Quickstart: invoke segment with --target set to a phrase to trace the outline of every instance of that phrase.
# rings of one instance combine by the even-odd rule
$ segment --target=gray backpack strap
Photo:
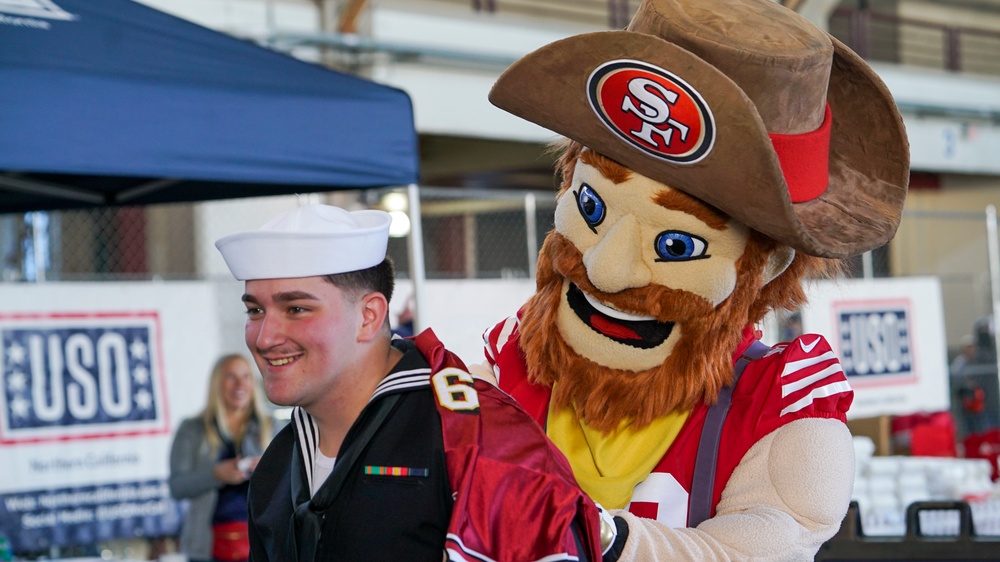
[[[716,403],[709,408],[699,442],[689,500],[687,527],[696,527],[702,522],[710,517],[714,492],[714,482],[722,428],[731,405],[733,391],[746,367],[751,361],[763,357],[771,348],[755,339],[734,365],[733,383],[721,390]]]

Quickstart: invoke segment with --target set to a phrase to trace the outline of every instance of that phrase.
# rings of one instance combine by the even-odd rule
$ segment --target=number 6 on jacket
[[[474,387],[474,379],[472,375],[462,370],[455,368],[445,368],[432,376],[431,380],[440,404],[450,410],[462,412],[471,412],[479,409],[479,402],[478,395]]]

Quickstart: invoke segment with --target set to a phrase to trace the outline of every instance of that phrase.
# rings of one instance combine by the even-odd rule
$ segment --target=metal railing
[[[881,12],[860,9],[840,8],[833,13],[829,23],[830,33],[845,43],[866,60],[991,75],[1000,75],[1000,31],[948,25]]]
[[[518,14],[539,17],[554,17],[567,20],[599,24],[606,24],[609,29],[620,29],[626,26],[639,5],[640,0],[575,0],[571,1],[559,0],[470,0],[473,11]]]
[[[842,41],[867,60],[1000,76],[1000,30],[953,25],[922,19],[902,16],[879,9],[842,7],[834,11],[828,23],[831,34]],[[484,0],[470,0],[473,11],[503,14],[517,14],[532,17],[547,17],[606,26],[610,29],[620,29],[626,27],[641,0]],[[469,0],[442,0],[468,4]]]

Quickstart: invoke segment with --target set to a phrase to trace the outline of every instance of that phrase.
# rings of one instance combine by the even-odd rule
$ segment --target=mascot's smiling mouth
[[[604,336],[616,342],[641,349],[653,348],[661,344],[670,336],[674,323],[670,322],[661,322],[650,316],[638,316],[622,312],[600,303],[582,291],[574,283],[569,283],[566,301],[579,318],[589,327]]]

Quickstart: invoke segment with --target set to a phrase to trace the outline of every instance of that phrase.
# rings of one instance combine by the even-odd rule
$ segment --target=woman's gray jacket
[[[213,476],[213,467],[218,462],[219,450],[211,451],[202,419],[198,416],[184,420],[178,429],[171,446],[169,486],[172,495],[175,499],[190,500],[187,514],[181,531],[180,550],[193,560],[212,560],[212,521],[219,489],[225,485]],[[241,450],[243,456],[259,456],[263,450],[260,444],[259,425],[255,419],[250,419],[244,436]]]

